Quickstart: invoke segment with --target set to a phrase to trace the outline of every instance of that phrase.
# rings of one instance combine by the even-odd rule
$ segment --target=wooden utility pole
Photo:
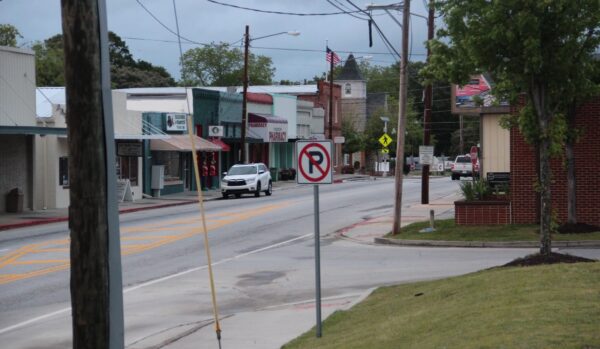
[[[430,145],[431,120],[432,108],[432,85],[430,81],[426,87],[425,91],[424,106],[424,125],[423,144],[426,146]],[[429,181],[430,165],[423,165],[422,169],[421,194],[421,204],[429,204]],[[434,37],[434,9],[433,0],[430,0],[428,18],[428,41],[432,40]],[[428,46],[427,53],[427,64],[429,62],[431,51]]]
[[[244,54],[243,86],[242,116],[241,133],[241,154],[239,163],[247,163],[246,144],[247,113],[247,101],[248,79],[248,70],[249,48],[249,44],[250,40],[249,35],[249,27],[250,26],[246,25],[245,30],[244,45],[245,49]]]
[[[405,0],[403,6],[402,39],[402,46],[400,70],[399,105],[398,126],[395,171],[395,189],[394,212],[394,218],[392,234],[396,234],[400,233],[401,223],[402,193],[403,178],[404,148],[406,123],[407,109],[408,63],[409,31],[410,0]]]
[[[109,67],[108,41],[105,0],[61,0],[65,69],[69,154],[69,171],[70,201],[69,214],[71,277],[70,282],[73,335],[73,348],[103,348],[120,349],[124,346],[122,285],[118,214],[116,187],[115,152]]]

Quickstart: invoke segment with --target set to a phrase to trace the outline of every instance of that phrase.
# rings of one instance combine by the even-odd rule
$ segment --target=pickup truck
[[[458,155],[455,160],[451,167],[451,176],[452,180],[457,180],[461,177],[474,177],[472,176],[478,177],[479,174],[478,161],[475,165],[475,169],[473,172],[473,166],[471,162],[471,158],[470,155]]]

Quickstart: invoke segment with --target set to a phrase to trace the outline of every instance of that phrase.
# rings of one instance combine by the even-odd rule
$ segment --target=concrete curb
[[[402,246],[439,247],[462,247],[485,248],[539,248],[539,242],[535,241],[504,241],[500,242],[472,241],[446,241],[424,240],[403,240],[386,238],[380,237],[382,238],[374,238],[374,242],[377,244]],[[552,247],[566,248],[567,247],[583,247],[600,248],[600,241],[590,240],[583,240],[579,241],[552,241]]]

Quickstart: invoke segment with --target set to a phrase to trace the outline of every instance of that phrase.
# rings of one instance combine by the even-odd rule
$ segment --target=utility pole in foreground
[[[426,146],[430,145],[431,120],[432,108],[432,84],[428,83],[425,90],[424,107],[424,127],[423,144]],[[421,204],[429,204],[429,183],[430,165],[423,165],[421,187]],[[434,37],[434,7],[433,0],[430,0],[428,18],[428,40],[432,40]],[[427,63],[429,63],[429,59],[431,52],[429,46],[427,49]]]
[[[73,348],[123,349],[124,343],[122,282],[116,183],[115,150],[109,65],[108,36],[105,0],[61,0],[65,70],[65,76],[69,149],[69,169],[70,201],[69,212],[71,276],[70,283],[72,314]]]
[[[394,212],[394,219],[393,223],[392,234],[396,234],[400,233],[401,221],[402,195],[405,134],[407,110],[408,62],[409,28],[410,4],[410,0],[405,0],[403,7],[402,38],[402,45],[400,69],[399,105],[398,126],[395,170],[395,189]]]

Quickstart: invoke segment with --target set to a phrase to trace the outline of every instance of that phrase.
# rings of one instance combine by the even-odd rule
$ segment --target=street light
[[[244,44],[245,48],[244,55],[244,65],[243,88],[242,118],[241,133],[241,150],[240,163],[248,163],[246,148],[246,139],[247,117],[247,100],[248,78],[248,69],[249,47],[250,41],[252,41],[274,36],[285,34],[287,35],[296,36],[300,35],[300,32],[296,31],[285,31],[254,38],[251,39],[249,36],[249,26],[246,24],[245,31]]]

